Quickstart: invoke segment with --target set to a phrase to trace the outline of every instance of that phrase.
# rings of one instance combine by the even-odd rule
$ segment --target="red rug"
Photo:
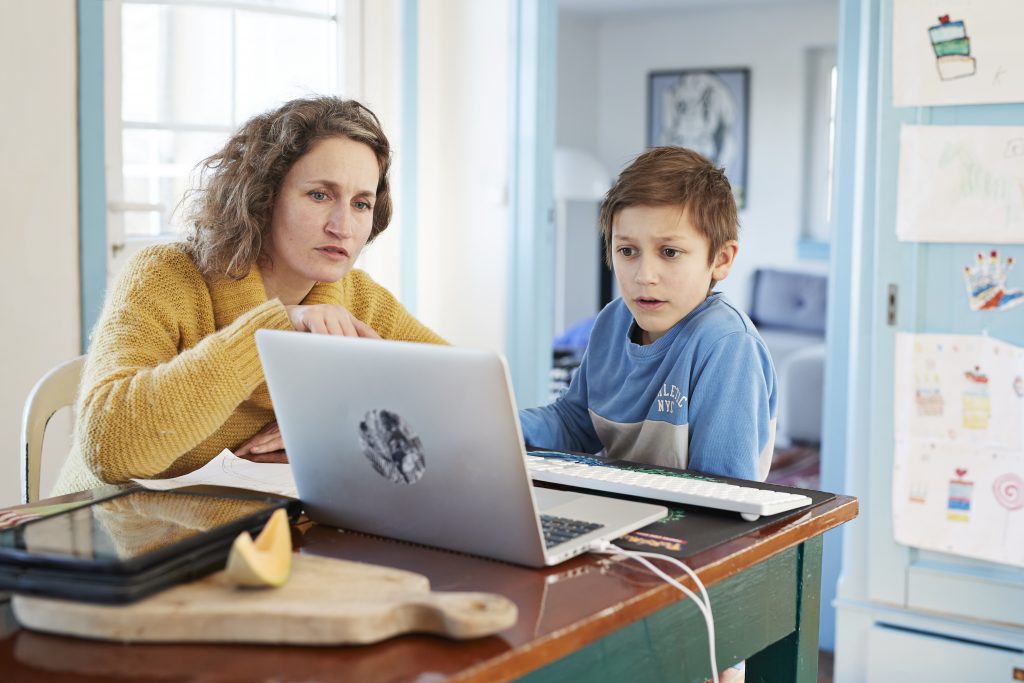
[[[774,453],[771,469],[766,482],[801,488],[820,489],[820,454],[817,447],[794,446],[789,448],[777,448]]]

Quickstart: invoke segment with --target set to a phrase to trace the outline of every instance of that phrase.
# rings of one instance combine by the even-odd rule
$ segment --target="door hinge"
[[[897,285],[893,284],[889,284],[888,288],[887,303],[887,324],[890,326],[895,326],[897,318]]]

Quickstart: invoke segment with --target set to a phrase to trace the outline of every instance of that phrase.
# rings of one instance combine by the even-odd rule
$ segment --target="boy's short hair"
[[[738,239],[738,219],[736,203],[723,169],[716,168],[709,159],[690,149],[673,146],[653,147],[641,154],[622,172],[603,200],[600,209],[599,221],[605,245],[606,262],[611,266],[612,223],[616,214],[623,209],[633,205],[655,206],[678,205],[687,210],[694,227],[707,237],[710,243],[709,265],[713,263],[715,255],[726,242]]]

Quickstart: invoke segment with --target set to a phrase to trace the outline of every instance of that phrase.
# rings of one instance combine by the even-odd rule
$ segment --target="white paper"
[[[900,240],[925,242],[1024,243],[1024,126],[927,126],[905,125],[901,131],[896,223],[897,235]]]
[[[1024,355],[1024,348],[986,337],[966,335],[898,334],[896,340],[894,396],[894,425],[895,443],[892,498],[895,540],[906,545],[1024,567]]]
[[[897,334],[895,392],[895,433],[898,439],[947,442],[951,444],[1024,453],[1024,349],[993,338],[971,335]]]
[[[1024,44],[1019,35],[1019,27],[1024,25],[1024,4],[1018,0],[895,0],[893,4],[893,106],[916,106],[1018,102],[1024,101]]]
[[[230,450],[225,449],[200,469],[178,477],[166,479],[132,479],[146,488],[156,490],[166,490],[196,485],[211,485],[245,489],[294,498],[298,499],[298,493],[289,464],[269,463],[258,463],[235,456]]]
[[[1020,567],[1024,567],[1024,457],[1018,452],[966,448],[946,442],[897,441],[893,481],[893,516],[895,540],[899,543],[918,548],[938,551]]]

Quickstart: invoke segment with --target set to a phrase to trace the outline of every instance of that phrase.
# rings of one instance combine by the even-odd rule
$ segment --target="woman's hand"
[[[345,307],[335,304],[320,304],[316,305],[289,305],[285,307],[294,329],[298,331],[341,336],[381,339],[371,327],[354,316]]]
[[[276,421],[271,421],[263,429],[246,442],[235,451],[236,456],[256,462],[279,463],[287,463],[288,461],[280,431]]]

